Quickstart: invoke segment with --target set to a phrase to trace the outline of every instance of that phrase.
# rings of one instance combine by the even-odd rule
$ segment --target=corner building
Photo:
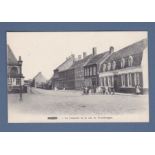
[[[135,88],[138,84],[141,88],[142,89],[142,93],[148,92],[148,54],[147,43],[147,39],[144,39],[140,41],[132,44],[116,52],[113,52],[111,56],[101,65],[99,76],[100,86],[107,86],[115,89],[116,92],[131,93],[135,93]]]

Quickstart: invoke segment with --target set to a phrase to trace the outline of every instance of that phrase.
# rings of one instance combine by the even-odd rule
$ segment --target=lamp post
[[[21,58],[21,56],[19,56],[18,64],[19,66],[19,70],[20,84],[20,96],[19,100],[22,101],[22,62],[23,62]]]

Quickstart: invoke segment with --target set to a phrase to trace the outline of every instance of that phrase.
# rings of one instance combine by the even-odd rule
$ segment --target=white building
[[[40,71],[33,79],[33,84],[31,85],[37,88],[44,88],[45,85],[47,81],[46,79]]]
[[[24,84],[24,77],[21,73],[20,75],[20,64],[18,60],[17,62],[17,60],[11,49],[9,45],[7,45],[7,68],[8,84],[8,92],[19,92],[20,88],[20,77],[21,79],[21,86],[25,85]],[[18,58],[21,59],[21,57]],[[22,64],[22,61],[21,62]],[[22,66],[21,67],[22,69]]]

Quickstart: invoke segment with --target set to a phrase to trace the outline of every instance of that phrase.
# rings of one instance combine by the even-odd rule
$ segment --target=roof
[[[7,64],[10,65],[17,65],[18,63],[18,62],[14,54],[13,53],[13,52],[9,45],[7,45],[7,60],[8,58]]]
[[[75,61],[74,63],[70,68],[70,69],[74,69],[75,68],[84,66],[87,62],[92,56],[92,54],[89,55],[84,58],[80,60]]]
[[[55,69],[53,70],[60,70],[58,69],[68,61],[66,60]]]
[[[58,70],[59,72],[67,70],[73,65],[75,59],[73,58],[75,57],[71,57],[67,59],[62,63],[62,64],[58,66],[55,70]]]
[[[147,44],[147,39],[142,39],[144,40],[139,41],[128,46],[119,50],[119,51],[113,53],[106,61],[107,62],[114,60],[115,60],[119,59],[124,58],[130,55],[138,54],[142,53],[145,48],[146,48]]]
[[[91,60],[86,64],[86,66],[94,64],[96,64],[103,59],[103,57],[107,55],[108,52],[109,54],[109,51],[105,52],[104,52],[96,55],[91,58],[93,59],[89,59]]]
[[[33,79],[35,79],[39,77],[41,77],[39,78],[43,81],[46,81],[46,79],[40,71]]]

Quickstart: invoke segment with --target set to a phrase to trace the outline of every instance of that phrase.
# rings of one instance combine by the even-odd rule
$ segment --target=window
[[[10,78],[8,78],[8,84],[12,84],[12,79]]]
[[[128,86],[129,87],[133,86],[132,85],[132,74],[130,72],[128,75],[127,73]]]
[[[116,61],[113,61],[112,64],[112,69],[115,70],[116,68]]]
[[[10,75],[14,76],[18,75],[18,71],[17,67],[12,67],[10,73]]]
[[[131,56],[129,56],[128,61],[128,66],[131,67],[132,67],[133,63],[133,57]]]
[[[92,76],[92,70],[93,70],[91,66],[90,68],[90,76]]]
[[[87,76],[89,76],[89,68],[87,68]]]
[[[108,76],[110,77],[104,77],[107,78],[106,84],[107,83],[105,86],[113,87],[114,85],[114,77],[112,76]]]
[[[125,74],[122,74],[121,77],[121,83],[122,87],[125,87]]]
[[[84,71],[85,76],[87,76],[87,72],[86,67]]]
[[[111,87],[112,85],[112,81],[111,77],[107,77],[108,79],[108,86]]]
[[[112,87],[114,87],[114,76],[111,77],[112,81]]]
[[[94,66],[93,69],[93,75],[96,75],[96,66]]]
[[[103,64],[103,72],[107,71],[106,70],[106,64]]]
[[[108,66],[107,68],[109,72],[111,69],[111,63],[109,61]]]
[[[121,68],[124,68],[125,66],[125,59],[123,57],[121,60]]]
[[[20,79],[16,79],[16,85],[20,85]]]
[[[107,77],[104,77],[103,82],[105,87],[106,85],[107,87]]]
[[[140,77],[139,73],[135,73],[134,76],[135,74],[134,78],[135,86],[140,84]]]

